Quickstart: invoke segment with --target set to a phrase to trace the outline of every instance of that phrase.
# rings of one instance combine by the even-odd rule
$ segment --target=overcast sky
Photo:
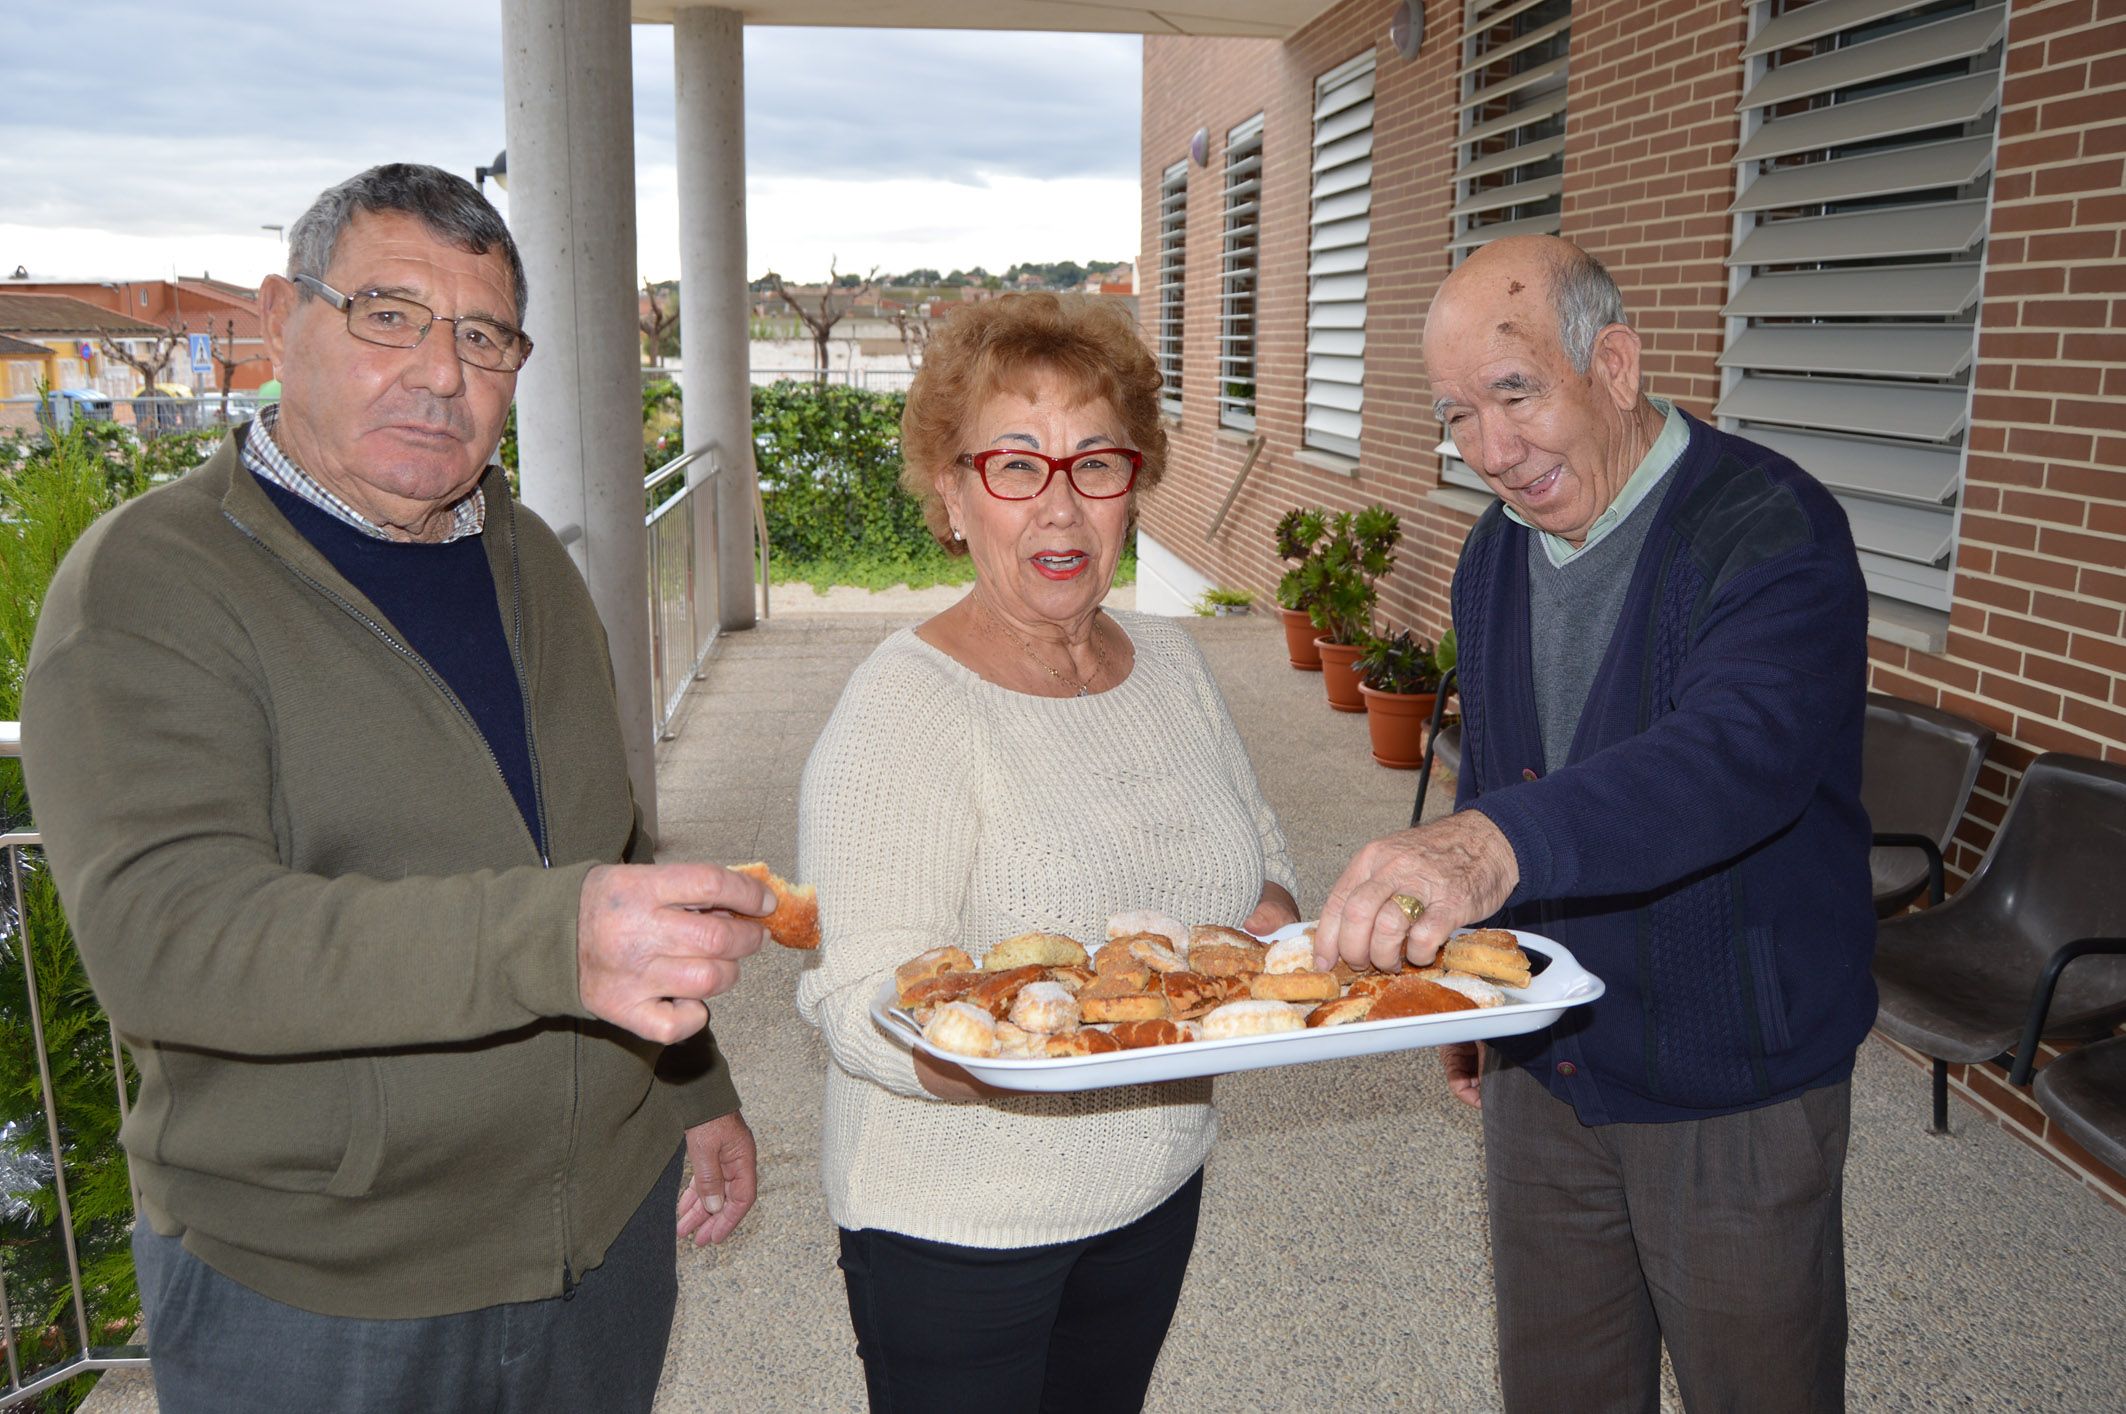
[[[470,175],[505,145],[498,0],[229,0],[206,6],[142,0],[0,0],[0,276],[23,264],[33,276],[135,278],[202,272],[250,283],[282,263],[279,238],[262,226],[291,223],[321,189],[376,162],[418,159]],[[837,255],[842,271],[983,265],[997,273],[1016,260],[1134,260],[1139,239],[1138,170],[1141,46],[1138,36],[751,27],[746,33],[749,272],[818,279]],[[634,27],[639,266],[649,278],[678,276],[671,29]]]

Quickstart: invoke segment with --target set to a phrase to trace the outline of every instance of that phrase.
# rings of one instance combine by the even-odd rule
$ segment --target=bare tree
[[[216,332],[212,318],[207,321],[207,331],[209,342],[209,358],[218,373],[216,385],[220,401],[220,416],[223,423],[227,421],[227,399],[232,387],[234,374],[237,369],[252,362],[268,361],[266,355],[260,354],[239,358],[235,356],[234,318],[225,319],[222,331]]]
[[[911,309],[902,308],[894,311],[889,317],[899,334],[905,355],[912,369],[921,367],[931,329],[931,319]]]
[[[649,307],[648,312],[639,316],[639,327],[644,337],[646,359],[650,365],[662,364],[666,331],[677,322],[678,312],[676,308],[667,309],[664,294],[656,284],[644,277],[643,286]],[[677,290],[675,285],[671,293],[676,296]]]
[[[149,338],[128,339],[127,344],[147,345],[146,353],[138,353],[106,337],[99,337],[98,344],[104,355],[134,369],[140,377],[142,385],[138,396],[151,398],[157,395],[156,383],[169,364],[176,349],[187,340],[188,331],[173,323],[166,331]]]
[[[779,274],[771,271],[764,276],[774,294],[786,304],[811,331],[815,347],[815,371],[823,378],[829,366],[828,344],[831,330],[854,306],[863,302],[874,291],[878,268],[875,264],[857,287],[843,287],[834,259],[830,258],[829,279],[817,298],[817,308],[809,308],[788,290]]]

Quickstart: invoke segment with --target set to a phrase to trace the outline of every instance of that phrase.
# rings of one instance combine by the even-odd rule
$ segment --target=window
[[[1185,299],[1185,261],[1188,164],[1186,158],[1165,170],[1160,186],[1158,290],[1156,355],[1163,382],[1161,400],[1163,410],[1177,417],[1181,415],[1183,398],[1183,346]]]
[[[1833,490],[1847,511],[1871,593],[1947,612],[1968,422],[2006,17],[2004,3],[1887,3],[1883,0],[1754,0],[1743,60],[1746,67],[1727,319],[1719,424],[1791,457]]]
[[[1315,85],[1308,254],[1307,353],[1303,445],[1357,460],[1360,454],[1373,125],[1374,57],[1370,52],[1321,77]]]
[[[1250,431],[1255,427],[1257,282],[1262,178],[1262,115],[1257,115],[1229,131],[1226,144],[1220,296],[1219,425]]]
[[[1504,235],[1560,233],[1570,17],[1570,0],[1466,0],[1460,71],[1459,128],[1456,142],[1450,259],[1457,262],[1478,246]],[[1444,481],[1487,491],[1480,477],[1455,456],[1451,438],[1440,443]]]

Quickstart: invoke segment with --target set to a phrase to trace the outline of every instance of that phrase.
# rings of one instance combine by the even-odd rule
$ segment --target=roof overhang
[[[1006,31],[1097,32],[1285,39],[1332,5],[1335,0],[1186,0],[1185,8],[1174,9],[1092,0],[891,0],[631,0],[632,19],[638,23],[671,23],[680,9],[715,8],[737,11],[746,25],[887,28],[977,29]]]

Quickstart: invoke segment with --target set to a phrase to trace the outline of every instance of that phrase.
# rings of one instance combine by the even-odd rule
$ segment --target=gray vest
[[[1657,485],[1620,523],[1591,548],[1575,554],[1561,566],[1553,566],[1538,531],[1529,530],[1527,553],[1533,679],[1547,774],[1565,765],[1595,676],[1604,660],[1644,542],[1666,488]]]

